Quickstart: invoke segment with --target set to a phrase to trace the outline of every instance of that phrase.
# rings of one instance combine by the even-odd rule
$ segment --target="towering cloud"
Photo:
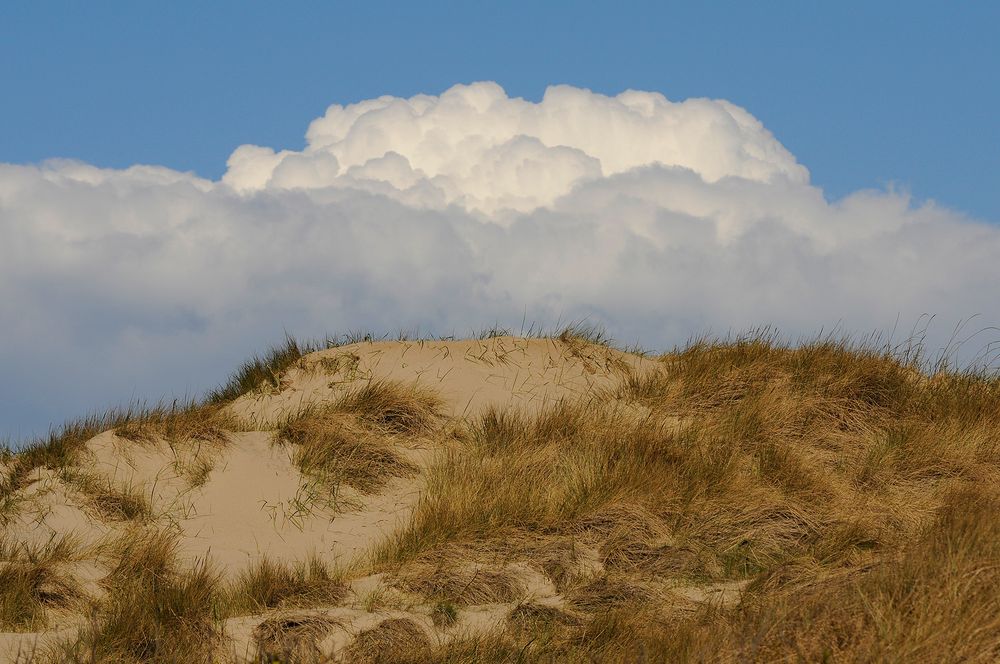
[[[629,91],[612,98],[568,86],[550,86],[539,104],[510,98],[494,82],[454,87],[438,97],[422,95],[406,100],[387,96],[344,107],[336,104],[310,125],[304,152],[280,151],[245,145],[233,152],[224,182],[241,191],[349,187],[370,189],[415,206],[437,208],[450,204],[492,215],[503,209],[528,212],[552,203],[580,184],[651,165],[674,166],[692,170],[711,183],[730,176],[765,182],[786,179],[800,184],[808,181],[808,174],[753,116],[728,102],[697,99],[674,104],[658,93]]]
[[[382,98],[330,109],[310,125],[302,152],[243,145],[234,151],[220,183],[149,165],[109,171],[76,162],[53,161],[37,166],[0,166],[0,430],[23,435],[65,415],[137,397],[199,391],[219,380],[233,364],[285,330],[310,336],[362,326],[384,331],[416,327],[427,333],[461,333],[494,322],[589,320],[604,325],[619,338],[661,348],[696,334],[772,323],[791,335],[815,333],[822,326],[865,332],[937,313],[945,333],[956,320],[982,313],[982,325],[1000,321],[1000,229],[932,204],[914,206],[905,192],[862,191],[830,204],[790,153],[750,113],[723,100],[669,101],[660,94],[630,91],[611,98],[568,86],[551,87],[539,104],[509,97],[494,83],[454,87],[438,97]]]

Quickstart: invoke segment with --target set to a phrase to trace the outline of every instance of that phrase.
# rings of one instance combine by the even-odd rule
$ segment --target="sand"
[[[527,339],[511,337],[496,337],[484,340],[359,343],[314,353],[283,377],[281,390],[271,394],[245,395],[233,405],[234,414],[258,426],[274,425],[310,404],[332,399],[346,387],[363,380],[390,380],[431,388],[444,400],[448,414],[453,417],[473,417],[491,406],[534,412],[561,399],[570,399],[617,387],[628,372],[648,370],[655,363],[639,356],[575,340],[564,342],[557,339]]]
[[[429,606],[418,606],[408,611],[368,609],[364,598],[376,591],[395,592],[380,577],[362,575],[372,547],[406,524],[422,493],[426,471],[442,448],[435,436],[412,437],[400,445],[400,453],[419,470],[412,477],[396,478],[372,495],[352,494],[351,506],[338,508],[307,502],[309,479],[301,475],[287,447],[275,444],[273,429],[308,406],[325,403],[370,381],[391,381],[428,388],[441,396],[445,421],[454,424],[492,407],[533,412],[556,402],[614,390],[629,375],[651,370],[655,361],[577,340],[500,337],[483,340],[359,343],[309,354],[281,376],[278,387],[242,396],[228,407],[246,431],[227,432],[224,442],[175,444],[161,439],[133,441],[105,431],[88,442],[82,460],[67,473],[37,469],[20,496],[19,514],[3,530],[6,541],[38,545],[69,534],[79,542],[79,558],[67,563],[93,601],[103,592],[99,580],[107,573],[105,549],[120,536],[140,537],[143,528],[167,528],[176,533],[181,560],[207,559],[225,578],[232,578],[262,557],[295,563],[315,554],[337,566],[361,573],[351,584],[351,598],[342,606],[312,612],[336,624],[317,646],[329,653],[345,647],[360,632],[394,616],[414,619],[435,643],[458,633],[483,632],[501,623],[510,605],[482,605],[463,611],[459,628],[437,629],[431,620]],[[0,634],[0,661],[14,661],[19,651],[49,644],[72,633],[84,620],[81,613],[51,612],[45,631]],[[81,488],[86,483],[142,496],[152,508],[140,529],[133,520],[108,517]],[[231,618],[226,626],[228,656],[235,661],[253,653],[252,632],[268,615]],[[514,569],[528,590],[525,600],[562,604],[557,591],[536,570]],[[728,600],[730,588],[716,594]]]

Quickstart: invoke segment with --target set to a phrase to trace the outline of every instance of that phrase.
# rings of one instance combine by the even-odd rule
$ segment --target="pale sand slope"
[[[294,563],[315,554],[340,566],[361,569],[373,544],[406,523],[421,493],[424,475],[394,480],[375,495],[354,494],[355,507],[335,510],[307,502],[306,482],[285,447],[273,444],[273,429],[305,407],[334,401],[338,396],[373,381],[391,381],[428,388],[440,396],[450,423],[475,416],[492,406],[534,411],[563,399],[573,399],[618,387],[628,375],[650,371],[655,361],[577,340],[500,337],[483,340],[359,343],[310,354],[281,376],[278,388],[242,396],[229,407],[249,431],[228,433],[228,441],[170,445],[161,439],[133,443],[107,431],[88,442],[85,457],[70,473],[39,471],[22,493],[19,512],[3,533],[7,542],[40,544],[71,533],[79,542],[77,559],[65,563],[93,599],[102,593],[99,580],[107,571],[101,553],[109,542],[138,527],[135,520],[114,518],[95,506],[92,495],[80,487],[100,485],[145,496],[153,508],[141,527],[170,527],[178,534],[180,554],[187,560],[208,557],[229,578],[264,556]],[[328,635],[329,647],[338,646],[373,619],[362,598],[382,586],[377,576],[352,581],[353,600],[330,611],[341,626]],[[441,443],[431,435],[399,441],[400,452],[420,469],[430,465]],[[232,653],[249,647],[250,632],[261,616],[231,619]],[[80,612],[50,612],[47,635],[67,632],[84,620]],[[504,611],[485,606],[465,613],[468,629],[489,628]],[[0,634],[0,653],[10,662],[18,648],[24,649],[37,634]],[[526,587],[540,600],[555,597],[555,590],[526,579]],[[419,622],[431,630],[428,608]]]
[[[311,354],[282,376],[280,391],[245,395],[230,407],[241,420],[255,428],[272,428],[311,404],[330,402],[357,385],[382,380],[430,388],[443,399],[445,413],[453,417],[473,417],[489,406],[533,411],[561,399],[574,399],[601,389],[614,389],[629,372],[647,370],[654,362],[606,348],[573,341],[500,337],[484,340],[359,343]],[[299,515],[294,503],[303,482],[287,451],[271,446],[269,433],[236,434],[230,449],[204,488],[194,496],[182,522],[183,550],[194,557],[208,554],[230,568],[242,565],[261,555],[300,560],[314,551],[347,564],[359,562],[374,541],[406,522],[420,492],[422,478],[396,479],[379,495],[363,497],[364,507],[337,515],[314,509],[313,514]],[[435,441],[408,441],[407,457],[423,467],[432,459]]]
[[[475,416],[490,406],[534,411],[554,402],[617,387],[628,372],[642,372],[653,366],[653,361],[575,339],[527,339],[511,337],[497,337],[483,340],[359,343],[314,353],[283,376],[281,391],[275,394],[248,395],[236,401],[232,410],[246,420],[263,427],[281,421],[309,404],[332,399],[347,387],[359,381],[388,380],[429,387],[439,393],[452,417]]]

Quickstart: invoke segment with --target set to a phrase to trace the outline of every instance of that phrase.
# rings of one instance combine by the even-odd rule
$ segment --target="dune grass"
[[[249,392],[257,390],[278,390],[281,385],[281,374],[309,353],[322,349],[318,343],[300,341],[287,334],[283,343],[273,345],[262,355],[255,355],[243,364],[230,378],[226,383],[210,393],[207,398],[207,402],[217,404],[229,402]]]
[[[423,628],[412,620],[405,618],[392,618],[380,622],[377,626],[361,632],[345,651],[345,660],[356,664],[389,664],[424,661],[431,656],[431,641]]]
[[[517,575],[504,567],[502,560],[478,562],[474,551],[456,547],[440,547],[425,554],[408,564],[396,574],[396,585],[402,590],[422,596],[440,606],[456,608],[475,605],[512,602],[522,597],[526,590]]]
[[[337,505],[343,484],[363,494],[372,493],[380,489],[392,478],[413,476],[417,468],[403,457],[397,445],[399,439],[427,434],[432,431],[440,419],[440,399],[433,393],[422,388],[381,381],[369,381],[358,389],[346,392],[333,403],[303,410],[276,431],[275,441],[293,447],[293,459],[304,475],[326,488],[327,498]]]
[[[900,661],[992,661],[1000,652],[1000,601],[994,532],[1000,522],[1000,379],[982,372],[924,372],[917,356],[899,357],[884,349],[823,340],[791,349],[765,334],[725,343],[702,342],[661,357],[657,371],[632,376],[618,392],[558,406],[532,417],[508,410],[491,410],[470,424],[460,444],[434,471],[411,524],[375,550],[375,566],[433,594],[442,572],[422,562],[449,548],[466,547],[470,558],[487,554],[528,561],[543,570],[585,620],[583,626],[556,623],[544,640],[515,630],[441,648],[430,661],[575,661],[594,658],[605,661],[761,661],[879,661],[907,653]],[[664,615],[666,603],[656,589],[678,584],[699,587],[728,582],[748,583],[737,609],[702,608],[682,620]],[[593,547],[603,572],[597,576],[579,571],[570,552],[578,541]]]
[[[378,600],[389,585],[420,607],[426,623],[390,615],[358,635],[343,654],[349,661],[448,662],[600,661],[605,662],[901,661],[994,662],[1000,655],[1000,377],[982,370],[957,371],[944,360],[928,363],[918,348],[824,339],[790,346],[766,330],[727,341],[701,340],[657,358],[649,371],[621,371],[621,388],[531,413],[496,407],[469,421],[451,422],[411,520],[375,548],[371,566],[386,579],[364,603],[373,613],[388,610]],[[337,621],[298,610],[342,603],[348,595],[345,576],[316,558],[296,566],[265,558],[225,586],[205,563],[181,571],[169,536],[143,531],[115,548],[106,593],[90,626],[61,650],[63,661],[208,661],[216,654],[225,617],[267,612],[253,637],[262,661],[319,658],[318,644]],[[379,491],[389,479],[416,472],[404,451],[411,440],[436,438],[445,424],[436,396],[412,386],[374,381],[283,423],[274,440],[290,447],[300,470],[335,494],[343,485],[363,494]],[[78,423],[3,461],[5,495],[13,496],[34,468],[65,469],[90,435],[109,428],[136,444],[159,437],[213,440],[216,424],[201,428],[200,421],[246,391],[281,389],[281,375],[312,347],[289,342],[246,366],[206,404],[194,404],[179,414],[119,413]],[[44,625],[47,613],[76,598],[72,585],[60,586],[60,554],[41,552],[7,557],[0,570],[0,622],[19,630]],[[463,619],[475,606],[508,606],[500,627],[474,637],[459,630]],[[582,356],[610,342],[595,330],[571,330],[556,338]],[[521,574],[525,568],[557,591],[559,604],[537,602]],[[431,623],[454,637],[439,642],[428,636]],[[734,588],[732,601],[711,600],[718,588]]]
[[[316,556],[296,566],[263,558],[226,585],[205,559],[183,569],[177,562],[175,535],[169,531],[134,529],[120,538],[110,549],[110,572],[102,582],[106,592],[90,622],[76,636],[57,645],[52,654],[54,661],[87,663],[138,662],[168,663],[187,662],[214,662],[224,637],[223,623],[226,618],[278,608],[282,609],[337,604],[347,593],[341,574]],[[315,637],[319,628],[330,622],[306,617],[297,621],[287,617],[262,625],[255,635],[262,654],[303,653],[302,639]]]
[[[356,416],[361,422],[390,434],[415,435],[430,432],[440,415],[441,401],[431,390],[416,386],[407,386],[396,382],[380,381],[369,381],[360,388],[346,393],[335,402],[333,407],[336,411]]]
[[[294,566],[264,557],[240,574],[227,590],[223,601],[228,615],[239,615],[262,612],[268,609],[279,607],[301,607],[336,604],[344,598],[347,592],[343,580],[343,572],[333,569],[320,558],[313,556],[304,562]]]
[[[5,463],[9,466],[6,478],[0,478],[0,498],[23,487],[34,469],[42,468],[60,472],[75,465],[86,443],[101,432],[114,431],[119,437],[136,444],[143,444],[158,438],[172,445],[194,442],[225,443],[225,428],[233,424],[217,406],[190,401],[145,407],[139,405],[109,410],[103,414],[88,416],[68,423],[11,454]]]
[[[83,493],[89,503],[103,518],[114,521],[144,521],[153,517],[153,507],[149,498],[138,488],[128,485],[118,486],[106,477],[70,470],[64,474],[69,484],[75,487]]]
[[[65,564],[72,560],[77,552],[78,546],[72,537],[66,536],[51,541],[41,546],[14,543],[0,539],[0,630],[18,630],[29,631],[44,628],[47,623],[47,612],[51,609],[66,608],[83,596],[77,584],[65,568]]]
[[[336,620],[323,616],[298,614],[300,615],[282,615],[265,619],[254,630],[252,635],[256,648],[256,661],[262,664],[320,664],[330,660],[323,654],[318,642],[340,623]]]
[[[160,439],[174,445],[193,442],[223,444],[227,441],[226,430],[235,424],[222,410],[211,405],[194,402],[181,404],[173,404],[169,407],[152,408],[128,419],[114,428],[115,434],[120,438],[136,443],[144,443]]]
[[[206,561],[197,562],[189,569],[179,570],[176,561],[176,543],[172,533],[137,530],[124,535],[113,548],[113,568],[103,583],[107,593],[90,624],[80,630],[75,639],[62,643],[56,653],[56,660],[71,662],[151,662],[155,663],[210,662],[221,635],[217,615],[219,580]]]

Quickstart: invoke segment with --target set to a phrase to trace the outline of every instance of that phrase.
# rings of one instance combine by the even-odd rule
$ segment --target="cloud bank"
[[[617,338],[665,348],[694,334],[771,324],[791,335],[812,334],[824,326],[868,333],[933,312],[948,325],[978,313],[984,324],[1000,322],[1000,229],[930,203],[915,206],[905,191],[860,191],[831,204],[810,181],[808,171],[747,111],[723,100],[670,101],[658,93],[629,91],[612,98],[569,86],[550,87],[539,103],[509,97],[493,82],[453,87],[440,96],[388,97],[330,108],[309,126],[301,152],[242,145],[228,158],[228,170],[218,183],[153,165],[111,170],[56,159],[36,166],[0,165],[0,435],[24,436],[72,414],[136,398],[198,392],[219,382],[248,353],[288,331],[309,336],[361,327],[384,331],[415,327],[428,334],[461,334],[492,323],[587,321],[605,325]]]

